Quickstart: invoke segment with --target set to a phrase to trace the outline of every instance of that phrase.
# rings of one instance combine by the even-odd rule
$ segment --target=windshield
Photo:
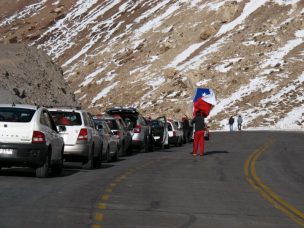
[[[16,108],[12,107],[12,108],[7,107],[4,107],[0,108],[0,122],[30,122],[35,112],[35,110],[29,109],[20,108]]]
[[[82,125],[82,121],[81,118],[80,113],[74,112],[70,112],[56,111],[52,111],[50,112],[53,118],[56,125],[71,126],[77,126]]]
[[[111,130],[119,130],[119,127],[115,119],[105,119],[106,122]]]

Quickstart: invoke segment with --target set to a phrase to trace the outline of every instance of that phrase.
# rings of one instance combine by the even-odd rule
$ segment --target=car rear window
[[[34,114],[36,110],[20,108],[16,108],[2,107],[0,109],[0,122],[23,122],[23,123],[31,121]]]
[[[172,126],[169,122],[168,125],[168,131],[172,131],[173,129],[172,130]]]
[[[160,128],[160,123],[158,121],[154,120],[152,120],[151,123],[152,127],[158,128],[159,126]]]
[[[76,112],[72,112],[54,111],[50,111],[51,114],[53,119],[56,125],[73,126],[77,126],[82,125],[82,122],[80,113]]]
[[[105,120],[111,130],[119,130],[119,127],[115,119],[107,119]]]

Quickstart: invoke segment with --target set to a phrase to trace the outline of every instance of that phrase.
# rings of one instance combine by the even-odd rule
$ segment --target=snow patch
[[[263,6],[269,0],[252,0],[246,4],[241,15],[231,22],[223,25],[215,36],[220,36],[232,30],[237,26],[243,23],[247,17],[259,8]]]
[[[101,91],[93,98],[91,103],[93,104],[97,101],[104,97],[106,97],[109,92],[115,87],[118,85],[120,81],[118,81],[114,83],[105,88]]]

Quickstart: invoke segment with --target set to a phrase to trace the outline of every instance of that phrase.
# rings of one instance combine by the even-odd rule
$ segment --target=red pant
[[[194,134],[194,139],[193,150],[193,154],[197,154],[198,147],[200,144],[200,155],[203,155],[204,153],[204,131],[202,130],[200,131],[196,131]]]

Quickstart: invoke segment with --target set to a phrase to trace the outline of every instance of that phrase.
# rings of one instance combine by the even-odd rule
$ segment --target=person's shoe
[[[193,156],[197,156],[197,154],[193,154]]]
[[[201,157],[205,155],[200,154]]]

